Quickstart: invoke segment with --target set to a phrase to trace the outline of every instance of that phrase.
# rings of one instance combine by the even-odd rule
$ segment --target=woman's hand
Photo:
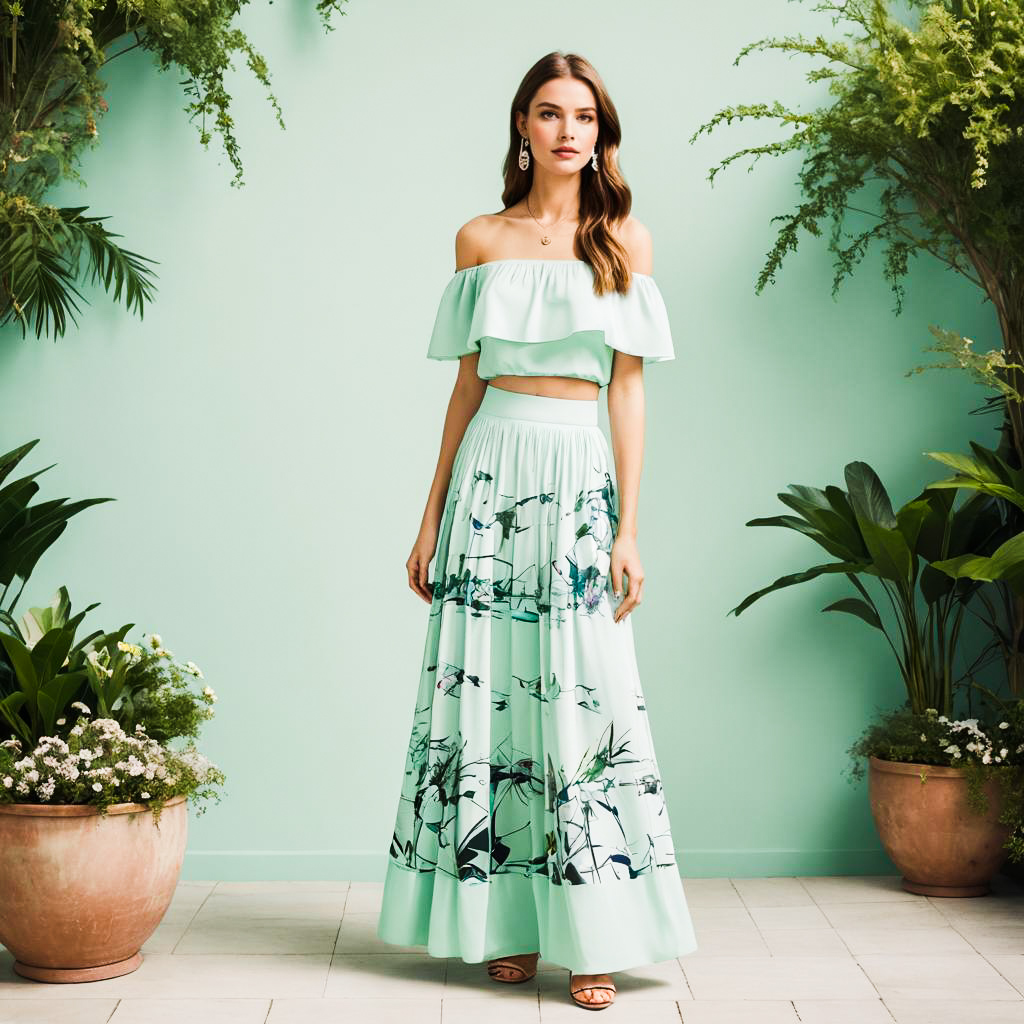
[[[428,604],[432,602],[432,588],[428,585],[427,576],[429,563],[435,552],[438,534],[438,526],[429,526],[424,524],[421,528],[406,564],[408,572],[409,586],[415,592]]]
[[[622,591],[622,576],[624,571],[628,577],[629,591],[614,612],[614,621],[618,622],[632,611],[641,600],[644,574],[635,539],[627,535],[621,535],[616,537],[611,550],[610,561],[610,572],[613,590],[617,597]]]

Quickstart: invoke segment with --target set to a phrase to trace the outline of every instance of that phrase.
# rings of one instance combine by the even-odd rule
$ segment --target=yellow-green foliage
[[[835,256],[833,295],[874,239],[885,244],[885,275],[893,289],[900,312],[908,257],[925,250],[983,288],[995,304],[1008,353],[1018,362],[1024,306],[1020,267],[1024,246],[1021,194],[1024,183],[1024,98],[1017,92],[1024,70],[1024,17],[1020,0],[980,0],[909,1],[895,17],[895,5],[878,0],[817,3],[815,10],[833,13],[832,22],[852,27],[839,41],[799,36],[758,40],[742,49],[735,62],[755,50],[777,50],[825,59],[826,64],[807,73],[809,82],[827,81],[832,102],[809,113],[794,111],[777,102],[727,106],[698,128],[690,140],[736,118],[775,119],[796,129],[787,139],[739,150],[710,169],[709,178],[738,158],[804,152],[799,178],[803,198],[796,211],[775,218],[783,226],[756,283],[758,293],[772,280],[786,252],[796,248],[799,228],[820,236],[822,219],[831,219],[829,247]],[[846,232],[848,213],[868,216],[868,227]]]

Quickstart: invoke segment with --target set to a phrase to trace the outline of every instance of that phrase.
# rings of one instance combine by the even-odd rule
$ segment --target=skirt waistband
[[[592,426],[598,426],[598,399],[572,399],[535,395],[507,390],[487,385],[478,413],[500,417]]]

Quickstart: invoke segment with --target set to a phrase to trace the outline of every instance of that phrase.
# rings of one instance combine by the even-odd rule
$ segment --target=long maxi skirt
[[[631,616],[614,622],[609,557],[618,522],[618,497],[608,443],[598,424],[597,401],[536,396],[489,387],[457,450],[437,544],[426,641],[377,932],[381,940],[475,963],[510,954],[538,951],[542,958],[580,973],[611,972],[689,954],[697,944],[676,860],[666,803],[635,658]]]

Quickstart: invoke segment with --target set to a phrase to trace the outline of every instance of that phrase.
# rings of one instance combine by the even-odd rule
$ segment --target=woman
[[[665,307],[651,274],[651,245],[648,231],[630,215],[631,195],[615,164],[620,130],[614,107],[593,67],[581,57],[553,52],[526,74],[514,100],[502,212],[473,218],[456,234],[456,270],[442,297],[427,355],[460,361],[430,495],[407,567],[410,587],[430,604],[427,639],[377,932],[389,943],[427,946],[429,954],[488,964],[495,981],[520,982],[535,977],[538,955],[570,969],[570,994],[580,1006],[601,1010],[615,999],[610,972],[690,953],[697,947],[680,877],[635,659],[630,614],[641,601],[644,573],[635,542],[644,424],[643,364],[675,357]],[[598,425],[597,397],[606,384],[614,453],[614,480],[609,447]],[[428,564],[436,554],[434,580],[428,582]]]

